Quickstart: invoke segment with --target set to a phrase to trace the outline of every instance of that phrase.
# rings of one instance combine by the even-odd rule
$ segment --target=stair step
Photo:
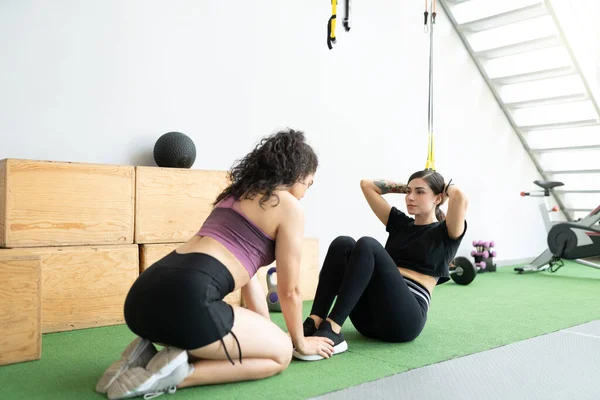
[[[553,34],[539,38],[490,49],[477,52],[474,52],[474,56],[479,59],[486,60],[509,56],[546,48],[564,45],[559,35]]]
[[[584,146],[578,146],[558,147],[548,148],[530,149],[532,152],[539,153],[562,152],[567,151],[590,150],[600,150],[600,145],[588,145]]]
[[[598,114],[592,102],[588,100],[567,103],[547,105],[525,108],[511,109],[510,111],[512,118],[517,126],[547,125],[561,123],[568,123],[592,120],[598,121]]]
[[[537,160],[539,165],[542,170],[592,170],[598,168],[599,165],[597,160],[600,160],[600,150],[588,149],[581,150],[566,152],[556,152],[535,154],[534,156]],[[578,188],[581,189],[592,189],[591,186],[595,183],[591,181],[588,186]]]
[[[487,0],[479,0],[455,2],[449,5],[447,0],[441,0],[440,3],[455,22],[455,26],[490,17],[506,13],[518,9],[535,4],[540,5],[548,0],[503,0],[499,1]],[[549,7],[547,12],[550,13]]]
[[[585,120],[566,122],[555,123],[524,126],[519,126],[519,130],[523,132],[529,132],[539,130],[546,130],[557,129],[572,128],[589,126],[600,125],[600,121],[597,119],[589,119]]]
[[[477,32],[495,28],[517,22],[549,14],[543,3],[539,3],[525,6],[509,11],[475,20],[457,25],[457,29],[463,32]]]
[[[505,49],[509,46],[517,46],[535,41],[543,41],[548,38],[559,37],[559,33],[551,14],[516,22],[498,27],[481,31],[469,33],[465,32],[464,35],[470,45],[473,52],[477,54],[486,51],[501,49]],[[560,38],[555,41],[560,43]]]
[[[528,132],[523,136],[530,148],[538,148],[578,146],[600,145],[600,125],[594,126],[578,127],[570,129],[542,130]],[[598,182],[600,185],[600,178]]]
[[[589,100],[589,96],[585,93],[581,93],[579,94],[563,95],[544,98],[523,101],[504,103],[505,106],[512,109],[518,109],[549,105],[561,104],[574,102],[581,101]]]
[[[579,96],[574,98],[569,97],[562,99],[566,102],[579,99],[585,100],[584,96],[588,96],[586,88],[579,75],[575,74],[570,76],[556,77],[506,85],[494,85],[503,103],[507,105],[514,105],[514,107],[521,107],[530,106],[527,104],[520,104],[532,101],[541,101],[545,100],[561,102],[561,98],[565,96]]]
[[[474,57],[482,67],[487,77],[491,79],[521,74],[532,73],[552,69],[575,66],[565,45],[560,45],[526,52],[508,56],[490,59],[481,59]]]
[[[565,66],[561,67],[551,68],[533,72],[504,76],[490,79],[490,83],[497,85],[505,85],[525,82],[556,77],[567,76],[577,74],[577,70],[572,66]]]

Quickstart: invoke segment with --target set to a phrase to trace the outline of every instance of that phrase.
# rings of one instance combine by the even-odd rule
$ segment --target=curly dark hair
[[[242,159],[236,161],[228,173],[230,185],[220,193],[213,204],[215,205],[228,196],[234,196],[235,200],[246,199],[253,199],[257,195],[262,194],[260,202],[261,208],[273,196],[278,198],[274,191],[281,186],[290,187],[307,176],[315,173],[318,167],[318,158],[311,146],[306,143],[304,132],[291,129],[284,130],[263,138],[254,149]]]
[[[443,176],[438,172],[426,169],[426,170],[417,171],[410,176],[407,184],[414,179],[421,178],[425,180],[432,191],[436,195],[443,193],[445,186],[445,181]],[[436,219],[440,222],[446,219],[444,212],[441,210],[439,205],[437,205],[435,211]]]

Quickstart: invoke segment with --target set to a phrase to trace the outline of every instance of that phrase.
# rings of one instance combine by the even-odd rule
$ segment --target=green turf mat
[[[311,363],[294,360],[288,369],[275,377],[259,381],[183,389],[176,392],[174,399],[255,399],[259,398],[280,399],[305,398],[337,390],[430,364],[508,344],[600,318],[600,271],[567,262],[564,268],[553,274],[546,272],[524,275],[517,275],[511,267],[500,268],[498,272],[480,274],[470,286],[458,286],[452,282],[439,286],[434,292],[428,323],[420,337],[411,343],[401,344],[381,343],[361,337],[348,322],[343,329],[349,345],[348,351],[329,360]],[[0,367],[0,398],[5,399],[99,399],[107,397],[94,392],[95,383],[107,366],[114,361],[133,336],[124,325],[43,335],[43,360]],[[273,314],[272,319],[283,327],[283,320],[280,314]],[[305,316],[309,311],[311,303],[305,303]]]

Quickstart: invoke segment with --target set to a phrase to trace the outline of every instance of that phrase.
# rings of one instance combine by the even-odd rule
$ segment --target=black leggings
[[[358,331],[365,336],[389,342],[406,342],[414,340],[421,332],[425,326],[430,299],[430,293],[420,284],[402,276],[393,260],[380,243],[374,238],[364,237],[356,241],[350,237],[340,236],[331,243],[321,270],[317,289],[311,313],[325,319],[337,294],[335,304],[328,317],[341,326],[348,316]]]

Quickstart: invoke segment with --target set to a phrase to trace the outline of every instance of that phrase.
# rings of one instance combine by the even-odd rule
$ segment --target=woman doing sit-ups
[[[361,180],[361,189],[370,207],[389,233],[385,247],[372,237],[363,237],[356,241],[352,237],[340,236],[331,243],[321,269],[318,286],[310,315],[304,322],[304,336],[317,336],[330,338],[334,343],[334,355],[347,350],[347,344],[340,329],[349,316],[358,332],[365,336],[387,342],[406,342],[414,340],[422,331],[426,323],[433,290],[436,286],[449,280],[449,264],[456,254],[467,228],[465,217],[468,201],[462,191],[452,184],[446,184],[441,174],[430,170],[415,172],[405,184],[382,180]],[[388,203],[382,195],[393,193],[404,193],[408,215]],[[324,358],[317,354],[305,354],[294,352],[295,357],[305,360],[319,360]],[[439,208],[447,199],[448,203],[447,217]]]

